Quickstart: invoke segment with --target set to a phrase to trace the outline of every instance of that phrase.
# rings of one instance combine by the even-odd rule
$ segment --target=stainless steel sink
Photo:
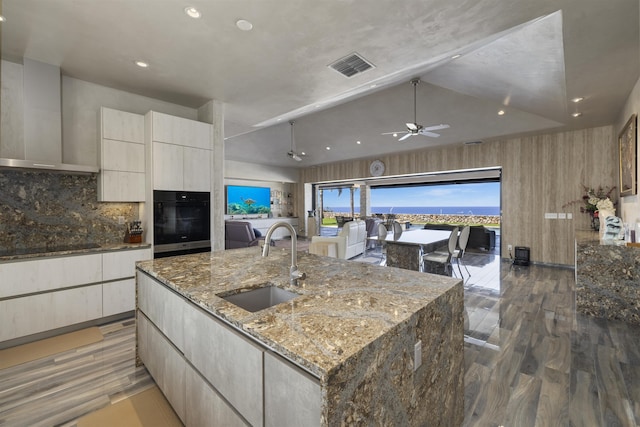
[[[229,295],[217,295],[226,300],[250,312],[255,312],[286,302],[294,298],[299,296],[299,294],[285,290],[275,286],[270,285],[265,287],[257,288],[249,291],[237,293]]]

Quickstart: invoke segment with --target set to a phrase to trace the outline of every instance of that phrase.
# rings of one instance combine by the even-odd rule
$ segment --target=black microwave
[[[154,258],[197,252],[209,251],[211,247],[210,236],[210,219],[211,213],[209,192],[187,192],[154,190],[153,207]]]

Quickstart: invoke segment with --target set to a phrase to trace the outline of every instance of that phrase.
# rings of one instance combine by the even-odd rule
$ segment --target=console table
[[[576,230],[576,306],[577,312],[596,317],[621,321],[631,324],[640,325],[640,247],[603,244],[599,239],[598,232]]]

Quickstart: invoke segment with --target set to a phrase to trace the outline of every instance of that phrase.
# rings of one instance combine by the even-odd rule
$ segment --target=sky
[[[481,183],[453,184],[408,187],[371,188],[371,205],[384,207],[401,206],[448,207],[500,206],[500,182],[494,182]],[[323,198],[324,207],[350,207],[350,191],[344,190],[338,198],[338,190],[324,191]],[[359,206],[359,192],[355,192],[355,205]]]

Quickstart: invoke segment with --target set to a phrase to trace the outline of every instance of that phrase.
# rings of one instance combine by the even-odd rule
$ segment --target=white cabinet
[[[22,261],[0,263],[0,335],[0,342],[18,338],[109,316],[135,310],[135,261],[152,258],[150,247],[131,250],[63,256],[52,258],[40,258]]]
[[[102,107],[100,111],[100,143],[99,156],[100,172],[98,176],[98,201],[132,202],[145,200],[145,166],[144,133],[144,116]]]
[[[207,123],[191,120],[156,112],[151,112],[152,118],[152,129],[153,135],[151,140],[155,141],[169,143],[184,146],[206,149],[211,149],[212,126]]]
[[[211,150],[187,147],[183,147],[183,182],[184,190],[209,192],[211,189]]]
[[[153,174],[153,190],[186,191],[211,191],[212,143],[212,126],[209,124],[172,116],[152,111],[146,114],[147,128],[149,132],[146,143],[150,145],[151,167]]]
[[[102,286],[98,284],[90,286],[37,294],[18,298],[0,300],[0,342],[95,319],[102,318]]]
[[[185,302],[184,320],[185,346],[185,357],[225,398],[252,425],[262,425],[263,380],[262,376],[263,350],[194,306]]]
[[[292,426],[319,426],[321,418],[321,403],[322,399],[319,381],[280,357],[270,352],[266,352],[264,356],[264,415],[265,427]]]
[[[144,260],[152,259],[151,248],[143,248],[141,249],[134,249],[102,253],[103,273],[102,281],[114,280],[128,278],[134,278],[136,273],[135,263]]]
[[[60,257],[54,258],[41,258],[25,261],[9,262],[0,264],[0,298],[22,295],[93,283],[99,283],[102,279],[102,265],[101,254],[92,254],[88,255]]]
[[[144,315],[140,314],[137,319],[139,355],[144,360],[150,361],[145,366],[183,423],[185,422],[185,372],[187,365],[181,353],[176,350],[166,338]]]
[[[138,355],[171,403],[176,402],[178,415],[186,413],[186,426],[214,425],[235,426],[247,425],[260,426],[309,426],[320,425],[322,417],[321,381],[266,348],[263,344],[245,335],[145,273],[137,271],[138,299]],[[174,396],[181,389],[185,396]],[[179,360],[184,360],[184,369]]]
[[[186,390],[186,426],[206,426],[245,427],[247,425],[231,406],[226,403],[223,397],[210,387],[208,383],[188,364],[186,370],[185,388]]]
[[[184,352],[184,340],[183,321],[185,304],[182,300],[166,287],[160,285],[147,275],[138,271],[137,274],[138,298],[138,307],[158,328],[180,351]]]
[[[152,258],[151,249],[138,249],[136,250],[129,250],[106,253],[102,254],[103,285],[102,296],[102,311],[104,317],[135,310],[135,263],[138,261]]]

